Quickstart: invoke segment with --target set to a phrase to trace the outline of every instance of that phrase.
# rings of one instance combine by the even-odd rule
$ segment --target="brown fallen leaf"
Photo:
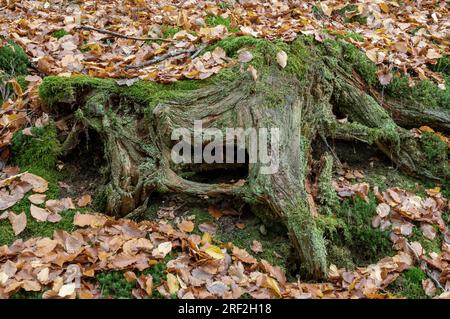
[[[426,295],[430,297],[434,297],[436,294],[436,288],[433,282],[430,278],[428,278],[423,280],[422,281],[422,286],[424,291]]]
[[[23,213],[17,215],[10,211],[8,217],[13,229],[15,236],[19,235],[26,227],[27,223],[27,220],[25,212],[21,212]]]
[[[213,205],[212,205],[208,207],[208,213],[212,216],[217,220],[221,218],[223,216],[223,212],[220,209]]]
[[[209,222],[206,222],[199,225],[198,226],[199,230],[205,233],[210,233],[208,234],[214,235],[215,234],[217,230],[217,226],[213,223]]]
[[[257,263],[257,260],[246,251],[235,246],[234,246],[232,251],[233,257],[245,263],[253,264]]]
[[[192,232],[194,229],[194,223],[192,221],[184,220],[176,225],[182,231],[188,233]]]
[[[251,250],[256,253],[260,253],[263,252],[263,248],[262,245],[259,241],[253,240],[251,247]]]
[[[21,180],[26,182],[32,185],[33,189],[32,188],[33,192],[40,193],[45,193],[48,189],[48,182],[44,179],[43,178],[33,174],[26,172],[20,177]]]
[[[131,271],[128,271],[124,273],[124,276],[127,282],[132,282],[138,279],[137,278],[137,277],[135,273]]]
[[[34,195],[30,195],[28,198],[31,203],[37,205],[43,204],[45,201],[46,195],[44,194],[33,194]]]
[[[89,226],[94,228],[98,228],[103,226],[106,223],[107,219],[104,215],[82,214],[78,212],[74,215],[74,219],[73,223],[75,226],[84,227]]]
[[[45,209],[38,207],[32,204],[31,203],[30,210],[31,216],[35,218],[37,221],[42,222],[46,221],[50,213]]]
[[[91,204],[92,200],[91,195],[87,194],[85,194],[78,199],[77,204],[78,207],[85,207]]]

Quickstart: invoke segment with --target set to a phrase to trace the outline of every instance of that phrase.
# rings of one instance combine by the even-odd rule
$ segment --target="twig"
[[[144,62],[140,64],[130,66],[126,66],[125,69],[137,69],[157,63],[173,57],[176,57],[187,53],[191,53],[197,51],[197,48],[190,48],[192,49],[177,50],[179,51],[170,52],[156,57],[148,61]]]
[[[202,44],[204,45],[201,45],[198,49],[191,57],[191,59],[193,59],[197,57],[201,52],[201,50],[202,52],[205,47],[206,49],[206,44]]]
[[[95,28],[96,27],[86,26],[77,26],[76,29],[86,30],[90,31],[94,31],[105,34],[111,35],[115,37],[140,41],[156,41],[173,42],[173,39],[157,38],[144,37],[146,38],[140,37],[136,37],[124,35],[119,33],[107,30]]]
[[[320,136],[322,139],[327,148],[329,149],[332,155],[335,159],[339,167],[342,167],[343,165],[342,163],[333,149],[328,143],[325,137],[321,134],[320,135]]]

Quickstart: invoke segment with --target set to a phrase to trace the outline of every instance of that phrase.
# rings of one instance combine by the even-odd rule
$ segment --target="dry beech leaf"
[[[239,62],[244,63],[250,62],[253,58],[253,57],[252,53],[246,50],[239,52],[238,60]]]
[[[218,247],[213,245],[209,245],[205,250],[206,253],[210,256],[215,259],[223,259],[225,255],[224,254],[222,250]]]
[[[90,214],[84,214],[77,212],[74,217],[74,219],[73,223],[75,226],[84,227],[89,226],[94,228],[98,228],[103,226],[106,223],[107,219],[104,215],[100,215],[100,214],[96,215]]]
[[[253,240],[251,248],[252,251],[256,253],[260,253],[263,252],[263,248],[261,243],[259,241]]]
[[[33,174],[27,172],[22,175],[20,179],[32,185],[33,187],[33,192],[39,193],[43,193],[47,191],[48,189],[48,182],[44,179],[43,178]]]
[[[179,282],[176,276],[170,273],[168,273],[167,276],[167,284],[169,291],[170,294],[172,295],[177,293],[179,289]]]
[[[31,203],[37,205],[43,204],[45,202],[46,196],[45,194],[32,194],[34,195],[30,195],[28,198]]]
[[[170,242],[164,242],[160,244],[152,251],[152,255],[157,258],[164,258],[167,254],[171,252],[172,248],[172,243]]]
[[[222,211],[215,206],[213,205],[212,205],[208,207],[208,213],[212,216],[217,220],[218,219],[224,215]]]
[[[45,209],[38,207],[32,204],[31,203],[30,210],[31,216],[37,220],[37,221],[42,222],[46,221],[50,213]]]
[[[251,75],[255,82],[256,80],[257,82],[258,76],[258,74],[256,69],[251,65],[247,68],[248,73],[249,71]]]
[[[205,233],[210,233],[208,234],[214,235],[215,234],[217,230],[217,226],[214,224],[210,222],[206,222],[199,225],[198,226],[199,230]]]
[[[287,55],[285,51],[279,51],[276,56],[277,63],[284,69],[286,67],[287,63],[288,56]]]
[[[194,223],[192,221],[184,220],[176,225],[182,231],[188,233],[192,232],[194,229]]]
[[[78,207],[85,207],[91,204],[92,200],[91,195],[87,194],[85,194],[78,199],[77,204]]]
[[[75,283],[68,283],[70,284],[63,285],[60,289],[58,293],[58,296],[62,298],[64,298],[72,295],[75,293],[76,285]]]
[[[9,220],[12,226],[15,236],[19,235],[26,227],[27,223],[27,221],[26,215],[23,211],[22,213],[17,215],[10,211],[8,215]]]

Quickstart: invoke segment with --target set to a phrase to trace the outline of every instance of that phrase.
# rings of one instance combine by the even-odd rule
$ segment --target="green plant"
[[[57,39],[59,39],[69,34],[66,30],[62,29],[58,30],[57,30],[52,33],[52,36]]]
[[[424,292],[422,285],[422,280],[427,279],[425,274],[420,268],[414,267],[407,270],[393,283],[388,287],[388,290],[393,292],[393,293],[409,299],[425,299],[429,298]]]
[[[376,262],[380,259],[386,256],[393,255],[393,250],[388,231],[381,231],[372,227],[371,222],[373,217],[376,213],[376,208],[377,204],[374,195],[370,194],[367,202],[358,197],[353,200],[345,200],[337,208],[335,214],[335,218],[321,224],[321,228],[323,229],[328,242],[328,251],[332,253],[329,256],[330,262],[342,266],[353,264],[358,265],[365,265]],[[344,255],[345,259],[339,260]]]
[[[12,149],[14,156],[12,160],[21,167],[39,167],[47,169],[54,169],[60,152],[60,143],[57,137],[57,131],[55,123],[51,122],[43,127],[33,127],[31,131],[32,136],[23,134],[22,131],[15,133],[12,140]]]
[[[17,76],[18,75],[26,75],[28,66],[29,63],[28,58],[24,50],[18,45],[11,41],[9,41],[0,48],[0,70],[4,70],[8,74]]]

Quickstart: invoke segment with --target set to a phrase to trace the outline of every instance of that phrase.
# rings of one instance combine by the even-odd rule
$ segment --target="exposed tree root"
[[[218,79],[201,84],[198,89],[180,91],[170,88],[160,88],[150,84],[151,90],[136,94],[136,88],[119,87],[113,83],[84,78],[64,79],[65,84],[58,83],[57,79],[44,81],[40,94],[55,114],[74,114],[77,121],[90,129],[97,131],[104,145],[104,152],[109,164],[110,182],[106,187],[107,211],[113,214],[134,216],[145,209],[151,192],[175,192],[199,196],[236,198],[250,203],[255,213],[282,221],[286,226],[303,268],[313,277],[326,277],[328,268],[326,246],[321,232],[317,227],[307,185],[313,163],[310,158],[314,140],[318,134],[339,139],[356,140],[375,145],[401,168],[410,173],[442,182],[446,177],[429,167],[420,144],[411,133],[398,125],[415,126],[430,120],[437,128],[449,129],[449,115],[447,111],[424,110],[420,113],[400,108],[397,103],[386,102],[381,106],[371,89],[366,89],[351,67],[349,71],[332,61],[328,47],[314,44],[309,40],[300,39],[284,50],[289,50],[289,67],[282,71],[275,63],[274,55],[279,49],[276,45],[260,40],[252,40],[256,46],[254,63],[260,76],[256,82],[249,74],[233,70],[232,79]],[[171,160],[172,139],[171,134],[174,129],[183,127],[193,131],[195,120],[201,120],[204,128],[216,128],[224,132],[226,128],[280,128],[278,171],[272,174],[261,174],[262,163],[248,163],[248,175],[245,183],[199,183],[182,177],[183,165],[175,165]],[[349,122],[344,124],[338,122],[334,112],[347,115]],[[72,146],[76,137],[71,131],[65,143]],[[278,147],[271,139],[266,146],[273,151]],[[257,150],[254,145],[248,144],[246,150],[249,154]],[[327,157],[327,170],[331,170],[333,158]],[[321,205],[330,205],[324,200]],[[428,116],[424,121],[423,114]]]

